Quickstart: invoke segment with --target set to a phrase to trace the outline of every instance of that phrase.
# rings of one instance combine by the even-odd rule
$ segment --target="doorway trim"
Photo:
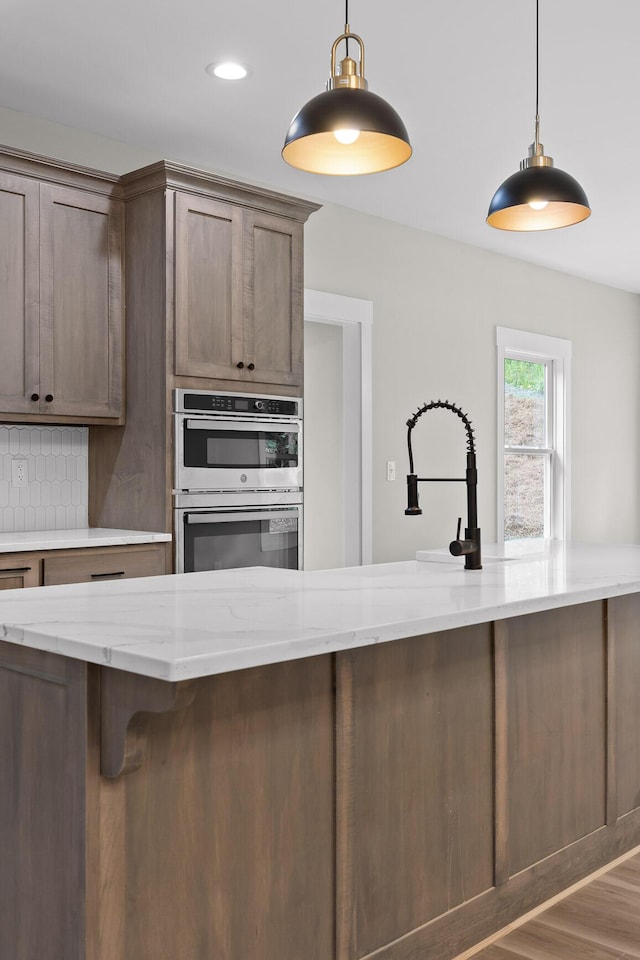
[[[372,563],[372,340],[373,302],[315,290],[305,289],[304,294],[304,321],[341,325],[343,333],[343,402],[344,420],[343,443],[344,485],[344,547],[345,565],[350,566]]]

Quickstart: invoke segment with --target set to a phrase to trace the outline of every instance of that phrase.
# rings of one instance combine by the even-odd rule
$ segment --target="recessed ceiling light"
[[[243,79],[249,74],[249,68],[245,65],[231,61],[210,63],[205,70],[210,74],[220,79],[231,80],[238,80]]]

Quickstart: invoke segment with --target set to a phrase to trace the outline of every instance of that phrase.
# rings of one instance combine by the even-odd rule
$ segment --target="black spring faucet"
[[[467,490],[467,503],[468,517],[464,540],[460,538],[461,526],[461,518],[458,518],[456,537],[448,546],[452,556],[465,556],[465,569],[476,570],[482,569],[481,554],[481,533],[477,523],[477,475],[474,432],[468,417],[460,408],[446,400],[437,400],[424,405],[407,421],[408,433],[409,473],[407,477],[408,504],[404,514],[411,516],[416,516],[422,514],[418,498],[418,482],[465,482]],[[414,468],[411,438],[412,431],[421,416],[432,409],[446,409],[456,414],[463,422],[467,437],[467,461],[465,478],[420,478],[414,472]]]

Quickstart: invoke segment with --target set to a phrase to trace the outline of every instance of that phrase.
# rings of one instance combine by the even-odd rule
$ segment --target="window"
[[[496,331],[498,360],[498,540],[542,537],[567,540],[570,526],[569,479],[569,412],[571,341],[498,327]]]

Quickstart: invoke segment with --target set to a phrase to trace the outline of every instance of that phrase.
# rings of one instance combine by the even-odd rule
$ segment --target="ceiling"
[[[485,225],[488,203],[497,186],[517,168],[533,137],[535,105],[535,0],[350,0],[350,25],[365,41],[368,88],[388,100],[404,118],[415,154],[402,168],[365,177],[322,177],[291,169],[280,158],[285,130],[302,104],[325,88],[331,44],[344,28],[344,6],[337,0],[179,0],[110,0],[109,5],[83,0],[1,0],[0,105],[145,148],[155,154],[322,202],[340,204],[490,250],[640,293],[640,151],[638,41],[640,34],[640,4],[625,0],[540,0],[540,94],[541,140],[558,167],[571,173],[585,187],[593,212],[590,220],[570,228],[535,234],[502,233]],[[214,80],[205,72],[206,64],[232,56],[252,65],[252,74],[241,84]]]

